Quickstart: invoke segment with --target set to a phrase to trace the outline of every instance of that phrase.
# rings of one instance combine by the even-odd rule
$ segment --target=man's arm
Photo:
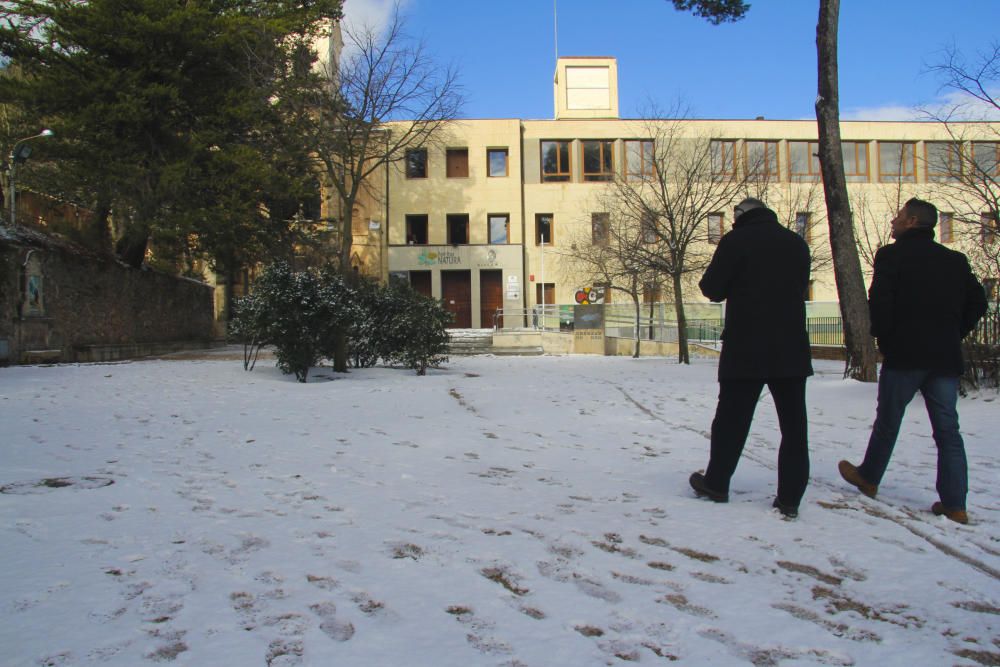
[[[720,302],[728,298],[729,287],[734,269],[735,259],[732,254],[727,238],[723,237],[720,241],[709,265],[699,283],[702,294],[713,302]]]
[[[875,337],[883,337],[889,334],[893,328],[892,320],[894,295],[896,290],[897,271],[889,250],[890,245],[877,250],[874,261],[874,271],[868,295],[869,299],[869,310],[871,323],[870,334]]]
[[[962,339],[970,333],[987,310],[987,303],[984,288],[972,272],[966,259],[966,267],[967,273],[965,295],[965,300],[963,306],[961,328]]]

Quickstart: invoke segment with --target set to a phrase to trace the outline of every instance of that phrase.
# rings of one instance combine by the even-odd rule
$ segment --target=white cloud
[[[398,0],[345,0],[343,7],[344,15],[344,26],[348,29],[361,29],[368,27],[378,32],[388,23]],[[406,2],[398,1],[400,8],[404,7]]]
[[[860,107],[844,109],[841,113],[842,120],[893,121],[929,120],[936,118],[950,117],[955,120],[985,120],[996,121],[1000,120],[1000,109],[963,92],[951,91],[923,105],[914,107],[893,104],[874,107]],[[989,91],[994,99],[1000,101],[1000,90]]]

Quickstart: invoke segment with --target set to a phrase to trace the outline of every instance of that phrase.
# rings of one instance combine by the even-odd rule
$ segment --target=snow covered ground
[[[776,422],[770,397],[764,396],[727,506],[696,499],[686,483],[690,472],[704,468],[716,393],[715,362],[703,359],[686,368],[669,360],[591,357],[457,358],[425,377],[394,369],[359,370],[338,378],[319,368],[301,385],[263,361],[249,374],[237,359],[211,358],[0,369],[0,581],[0,665],[275,665],[411,666],[680,664],[685,665],[996,665],[1000,663],[1000,498],[999,399],[993,391],[964,399],[959,407],[970,460],[970,526],[933,516],[935,451],[922,402],[913,403],[878,502],[862,497],[837,477],[838,459],[860,460],[874,411],[875,387],[840,379],[841,364],[821,361],[808,385],[813,478],[798,520],[786,521],[770,506],[776,482]]]

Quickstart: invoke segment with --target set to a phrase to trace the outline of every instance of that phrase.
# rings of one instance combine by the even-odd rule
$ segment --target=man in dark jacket
[[[923,395],[938,452],[936,487],[941,501],[933,503],[932,512],[960,523],[967,523],[966,500],[968,486],[966,456],[958,422],[957,405],[959,379],[963,371],[961,340],[973,329],[986,310],[985,292],[971,271],[966,257],[933,241],[938,212],[932,204],[915,198],[908,200],[891,223],[893,243],[876,252],[869,301],[872,335],[876,337],[883,358],[878,387],[876,417],[863,463],[857,467],[846,461],[839,462],[840,475],[864,494],[874,498],[891,457],[905,409],[918,389]]]
[[[810,264],[809,248],[803,239],[780,224],[775,214],[757,199],[746,199],[735,208],[734,229],[722,237],[700,284],[701,292],[713,302],[727,301],[718,376],[721,389],[711,431],[710,460],[705,473],[692,473],[690,483],[698,495],[719,502],[727,502],[730,483],[747,439],[756,404],[766,383],[775,404],[781,432],[778,460],[778,489],[774,505],[785,517],[794,518],[808,482],[809,466],[805,391],[806,378],[813,374],[805,314],[805,298],[808,287]]]

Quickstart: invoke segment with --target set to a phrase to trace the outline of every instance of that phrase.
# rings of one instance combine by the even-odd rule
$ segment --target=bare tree
[[[942,209],[951,209],[956,239],[967,253],[977,273],[984,278],[995,281],[1000,277],[1000,243],[997,226],[1000,215],[1000,123],[1000,100],[996,93],[1000,84],[1000,42],[995,42],[987,50],[979,52],[969,59],[953,45],[946,49],[940,62],[931,66],[931,71],[941,76],[945,89],[957,94],[953,104],[942,109],[926,112],[928,117],[941,123],[948,136],[948,141],[934,144],[928,152],[925,166],[930,180],[934,182],[933,196]],[[994,121],[969,123],[968,121]]]
[[[573,228],[569,242],[569,249],[558,253],[563,257],[562,268],[567,276],[588,281],[595,287],[602,287],[610,292],[618,292],[628,295],[634,305],[635,315],[633,358],[640,357],[640,327],[642,298],[646,288],[659,282],[662,276],[651,268],[646,256],[648,251],[645,247],[651,239],[644,232],[641,222],[632,219],[629,212],[618,208],[610,190],[597,196],[595,207],[599,212],[592,213],[590,220],[583,220]]]
[[[376,200],[385,170],[396,167],[415,151],[425,149],[436,141],[448,124],[457,118],[463,100],[455,69],[437,64],[430,56],[421,42],[410,39],[404,32],[404,23],[397,5],[387,26],[380,32],[370,27],[344,30],[345,56],[329,76],[335,86],[314,86],[302,108],[303,133],[313,151],[326,186],[333,192],[339,212],[328,221],[336,228],[335,241],[339,271],[350,279],[352,274],[353,220],[357,204],[366,197]],[[334,361],[335,371],[347,371],[346,345],[338,345]]]
[[[866,292],[855,242],[844,169],[839,124],[838,32],[840,0],[820,0],[816,34],[818,69],[818,93],[815,106],[819,135],[819,159],[823,179],[833,264],[844,328],[847,357],[845,375],[859,380],[872,382],[876,380],[876,352],[870,329]],[[751,6],[742,0],[671,0],[679,10],[689,10],[715,24],[740,21]]]
[[[739,167],[734,142],[718,140],[710,136],[686,134],[682,120],[653,119],[646,121],[642,139],[626,144],[626,167],[609,186],[608,196],[619,219],[633,228],[630,237],[642,240],[635,248],[637,262],[650,268],[647,275],[660,275],[667,279],[667,289],[672,294],[678,330],[678,359],[680,363],[690,363],[684,302],[685,284],[693,274],[700,274],[710,260],[714,247],[709,242],[721,236],[725,212],[747,193],[747,170]]]

